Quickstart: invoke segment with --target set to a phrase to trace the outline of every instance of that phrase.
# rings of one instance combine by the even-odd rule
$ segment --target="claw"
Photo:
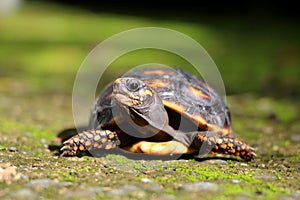
[[[67,140],[63,142],[64,145],[70,142],[68,141],[70,140]]]

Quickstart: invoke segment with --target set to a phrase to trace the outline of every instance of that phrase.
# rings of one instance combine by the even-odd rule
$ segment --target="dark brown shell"
[[[229,135],[231,130],[230,117],[230,113],[221,96],[216,93],[213,89],[208,86],[202,81],[195,76],[182,70],[174,68],[137,68],[123,75],[123,77],[134,77],[144,81],[149,86],[158,93],[169,115],[170,125],[175,129],[179,129],[185,131],[193,131],[197,130],[204,131],[212,131],[224,135]],[[89,127],[92,129],[101,128],[109,126],[112,121],[111,107],[114,106],[111,102],[112,84],[109,84],[100,94],[97,99],[92,110]]]

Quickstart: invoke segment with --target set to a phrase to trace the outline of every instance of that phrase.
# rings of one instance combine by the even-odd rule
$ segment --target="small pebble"
[[[216,184],[208,182],[199,182],[197,183],[187,183],[181,186],[180,189],[185,191],[194,192],[216,192],[220,190],[220,187]]]
[[[123,187],[118,189],[114,189],[110,191],[109,190],[106,194],[110,196],[119,196],[123,195],[137,191],[142,191],[142,189],[134,185],[124,185]]]
[[[30,200],[28,199],[32,200],[37,199],[39,198],[37,194],[36,194],[28,188],[25,188],[21,189],[15,192],[13,192],[11,196],[14,198],[12,199],[19,199],[23,200],[26,199]]]
[[[291,192],[291,197],[295,199],[299,199],[300,197],[300,192],[293,192],[292,194]]]
[[[206,162],[213,165],[216,164],[223,165],[221,164],[225,164],[228,162],[226,160],[216,159],[214,160],[208,160],[203,162]]]
[[[294,135],[293,135],[290,137],[291,141],[298,142],[300,142],[300,134],[296,134]]]
[[[232,182],[233,183],[237,184],[241,182],[240,181],[236,179],[233,179]]]
[[[37,187],[46,188],[52,186],[56,184],[56,182],[50,179],[36,179],[34,180],[33,180],[26,184],[26,186],[31,187]]]
[[[94,198],[97,196],[95,195],[101,194],[103,193],[102,188],[98,187],[89,187],[91,188],[86,188],[81,190],[71,191],[64,194],[63,197],[66,199],[72,199],[85,198],[87,199]]]
[[[61,187],[65,187],[70,185],[72,183],[66,182],[60,182],[56,180],[46,179],[36,179],[34,180],[33,180],[26,184],[27,187],[45,188],[51,187],[52,186]]]
[[[143,178],[142,177],[141,182],[146,183],[153,183],[153,181],[147,178]]]
[[[17,150],[17,148],[15,147],[10,147],[9,146],[8,151],[12,152],[16,152]]]
[[[294,196],[293,194],[287,195],[289,194],[278,194],[277,197],[277,199],[284,200],[298,200],[299,198],[299,196]]]
[[[277,180],[277,177],[272,175],[262,174],[255,174],[251,176],[254,178],[264,180],[272,181]]]
[[[175,196],[170,194],[163,194],[159,196],[158,199],[171,200],[175,199]]]

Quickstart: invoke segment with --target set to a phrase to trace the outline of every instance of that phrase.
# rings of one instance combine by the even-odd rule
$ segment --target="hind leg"
[[[253,160],[256,155],[254,152],[254,149],[244,142],[240,141],[238,138],[234,138],[226,136],[221,136],[212,132],[196,132],[191,146],[195,148],[199,149],[199,154],[201,147],[204,152],[217,153],[237,156],[241,158],[246,161],[250,161]]]

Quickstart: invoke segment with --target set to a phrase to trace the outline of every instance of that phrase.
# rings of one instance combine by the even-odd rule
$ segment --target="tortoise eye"
[[[138,81],[134,79],[131,79],[127,81],[127,89],[132,92],[136,92],[139,88],[140,85]]]

